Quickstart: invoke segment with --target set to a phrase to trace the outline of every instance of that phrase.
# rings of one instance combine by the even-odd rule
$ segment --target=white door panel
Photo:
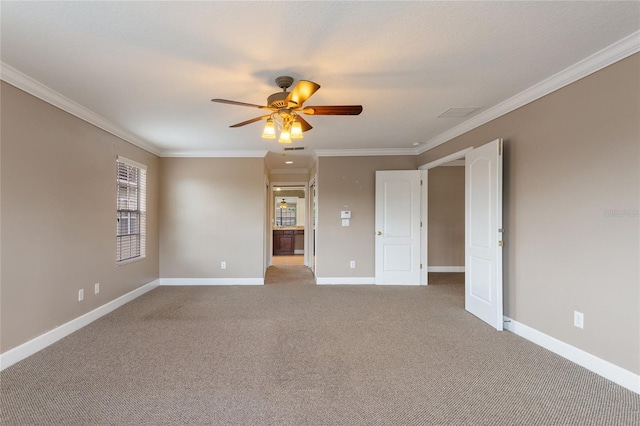
[[[420,170],[406,170],[404,171],[376,171],[376,200],[375,215],[376,225],[375,264],[376,284],[420,285]]]
[[[498,330],[503,330],[502,264],[502,140],[499,139],[475,149],[466,155],[465,176],[466,256],[465,309],[472,313]]]
[[[384,247],[384,271],[394,271],[411,272],[411,255],[412,257],[411,247],[405,244],[386,244]]]

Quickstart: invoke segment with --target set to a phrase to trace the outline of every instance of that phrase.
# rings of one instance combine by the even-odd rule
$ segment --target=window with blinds
[[[116,259],[118,263],[144,258],[146,246],[146,166],[119,156],[116,163],[117,204]]]
[[[278,207],[276,210],[276,226],[295,226],[297,222],[296,209],[295,207],[291,207],[283,208]]]

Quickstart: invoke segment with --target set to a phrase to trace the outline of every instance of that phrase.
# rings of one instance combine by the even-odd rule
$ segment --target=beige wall
[[[465,263],[465,171],[464,167],[454,166],[441,166],[428,170],[428,266],[453,266],[464,267]]]
[[[160,274],[162,278],[263,278],[265,210],[263,158],[162,158],[161,200],[160,205]],[[227,268],[223,270],[219,267],[222,260],[227,262]]]
[[[304,201],[305,195],[305,191],[303,190],[294,190],[283,188],[279,191],[274,191],[274,198],[276,201],[280,201],[284,197],[297,197],[301,199],[301,201]]]
[[[505,314],[518,321],[633,372],[640,373],[640,290],[639,257],[640,226],[638,216],[640,185],[640,54],[630,57],[465,134],[420,156],[419,164],[424,164],[467,147],[484,143],[500,137],[505,138],[504,208],[505,246],[504,259],[505,289]],[[584,312],[584,330],[573,327],[573,310]],[[623,211],[620,216],[607,216],[609,210]]]
[[[1,351],[5,352],[158,278],[158,195],[159,161],[157,157],[3,82],[1,88],[2,127],[1,132],[1,244],[2,248],[1,293]],[[115,161],[118,154],[148,165],[147,186],[147,255],[144,260],[120,266],[115,262],[115,234],[116,204]],[[84,301],[78,302],[78,289],[85,289]],[[93,289],[96,282],[100,282],[100,294],[94,295]]]
[[[375,170],[403,170],[416,169],[416,156],[398,156],[380,157],[372,156],[370,157],[320,157],[317,165],[318,175],[318,217],[316,243],[317,269],[316,274],[320,278],[335,277],[375,277],[375,248],[374,244],[375,224]],[[341,210],[350,210],[352,215],[350,226],[342,228],[340,214]],[[348,266],[351,260],[356,260],[356,268],[352,269]]]

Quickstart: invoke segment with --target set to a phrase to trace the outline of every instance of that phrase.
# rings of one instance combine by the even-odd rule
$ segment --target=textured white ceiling
[[[359,149],[410,148],[433,138],[470,118],[437,118],[450,107],[481,107],[480,113],[640,29],[640,2],[134,2],[48,2],[1,2],[1,61],[82,105],[163,151],[208,150],[268,150],[280,153],[283,145],[260,138],[260,122],[232,130],[229,125],[261,115],[259,110],[209,102],[216,97],[261,104],[278,89],[273,80],[281,74],[314,81],[323,87],[305,104],[309,105],[363,104],[364,112],[356,117],[305,117],[313,127],[302,141],[307,153],[315,149]],[[270,159],[272,167],[281,168],[279,154]],[[302,160],[292,167],[306,167]]]

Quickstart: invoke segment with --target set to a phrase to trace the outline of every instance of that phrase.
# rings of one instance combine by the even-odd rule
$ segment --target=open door
[[[375,255],[375,284],[420,285],[420,212],[420,170],[404,170],[402,171],[376,171],[375,222],[376,226]]]
[[[502,253],[502,139],[498,139],[473,150],[466,154],[465,175],[465,237],[466,241],[465,284],[465,309],[498,330],[503,330]]]

